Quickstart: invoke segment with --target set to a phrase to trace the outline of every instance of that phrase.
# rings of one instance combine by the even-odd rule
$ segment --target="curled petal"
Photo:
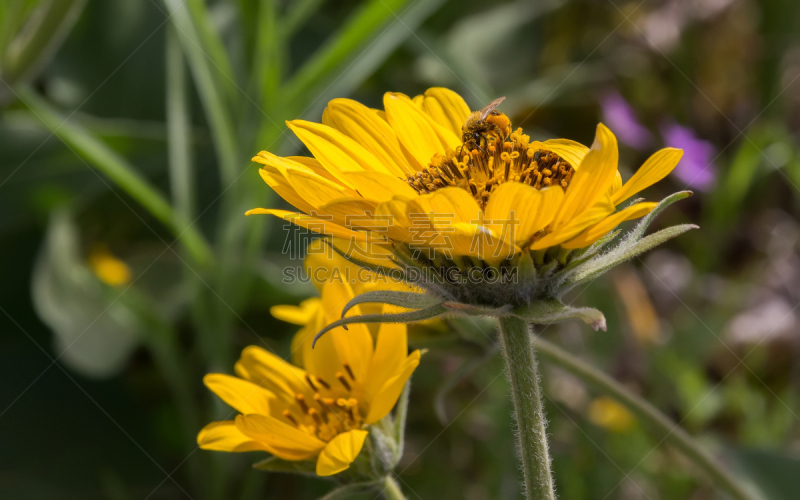
[[[329,476],[340,472],[346,470],[359,454],[362,448],[368,432],[364,430],[352,430],[347,432],[340,434],[327,443],[318,458],[316,471],[319,476]]]

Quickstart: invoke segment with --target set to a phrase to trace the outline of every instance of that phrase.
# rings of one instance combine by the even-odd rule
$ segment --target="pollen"
[[[363,394],[363,386],[357,382],[349,365],[343,364],[345,372],[336,372],[336,379],[342,384],[334,387],[330,386],[320,378],[306,373],[304,379],[307,386],[313,391],[313,395],[299,392],[294,395],[294,403],[281,412],[286,422],[299,429],[314,435],[325,442],[329,441],[338,435],[349,430],[361,428],[366,414],[366,408],[362,408],[356,395]]]
[[[481,207],[485,208],[492,191],[502,184],[508,182],[518,182],[540,189],[552,186],[559,186],[566,190],[575,172],[575,168],[567,161],[552,151],[531,148],[530,139],[520,128],[508,136],[507,140],[500,142],[493,137],[485,149],[476,147],[469,150],[463,145],[444,155],[435,156],[428,167],[410,176],[405,180],[420,194],[427,194],[445,187],[459,187],[470,192]]]

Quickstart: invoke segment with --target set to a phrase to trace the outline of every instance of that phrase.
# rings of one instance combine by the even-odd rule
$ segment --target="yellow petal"
[[[564,192],[561,187],[555,186],[539,190],[531,186],[516,182],[509,182],[501,185],[493,191],[486,206],[485,213],[486,224],[495,234],[500,235],[507,241],[511,241],[519,245],[527,244],[532,236],[552,222],[563,199]]]
[[[639,192],[662,179],[672,171],[678,164],[683,154],[683,150],[672,148],[665,148],[654,153],[620,189],[616,191],[612,197],[612,202],[617,205]]]
[[[316,473],[320,476],[330,476],[347,469],[356,458],[360,452],[367,436],[368,432],[364,430],[353,430],[340,434],[332,439],[321,452],[317,461]]]
[[[398,195],[409,198],[417,196],[417,192],[406,182],[398,177],[376,172],[353,172],[346,175],[351,184],[358,192],[362,197],[379,202],[384,202],[392,199],[393,196]]]
[[[553,139],[542,142],[538,141],[531,143],[531,148],[538,149],[544,149],[552,151],[570,163],[573,167],[577,169],[589,151],[589,148],[577,142],[566,139]]]
[[[395,405],[403,388],[413,372],[419,364],[421,354],[419,350],[415,350],[405,359],[397,372],[393,377],[386,381],[382,388],[377,391],[370,403],[370,407],[365,422],[368,423],[374,423],[386,416]]]
[[[287,123],[289,127],[306,146],[320,163],[335,177],[340,180],[340,173],[351,171],[381,171],[385,173],[392,173],[384,166],[368,151],[351,138],[332,128],[321,124],[300,120],[295,120]]]
[[[197,440],[198,446],[202,449],[218,451],[235,452],[260,451],[269,451],[265,446],[253,440],[244,434],[236,427],[235,422],[230,420],[213,422],[207,425],[198,433]]]
[[[568,187],[560,210],[553,222],[553,230],[561,228],[570,223],[571,220],[594,205],[597,200],[606,195],[617,171],[618,157],[618,151],[617,140],[611,131],[601,123],[597,127],[595,140],[590,151],[583,160]]]
[[[505,259],[512,257],[521,250],[512,242],[504,240],[501,233],[494,233],[488,228],[479,224],[473,224],[458,222],[453,225],[450,232],[446,233],[444,238],[448,240],[452,254],[473,256],[485,261],[492,265],[496,264]]]
[[[259,168],[259,173],[266,184],[282,198],[297,209],[308,213],[316,208],[310,204],[301,197],[295,190],[283,174],[283,173],[272,167]]]
[[[416,166],[410,165],[405,156],[396,133],[387,122],[377,115],[370,108],[350,99],[335,99],[330,101],[323,115],[323,123],[337,130],[355,141],[362,146],[391,171],[393,176],[406,176],[418,170]]]
[[[332,217],[332,221],[338,225],[354,231],[376,231],[381,229],[385,232],[386,221],[374,216],[378,205],[375,201],[359,198],[351,198],[346,197],[335,199],[320,207],[320,212],[326,217]]]
[[[571,239],[590,226],[595,224],[614,212],[614,205],[612,204],[608,195],[604,195],[604,197],[589,209],[582,212],[575,217],[571,219],[563,226],[553,231],[534,243],[530,248],[536,250],[550,247]]]
[[[460,145],[460,140],[450,131],[445,129],[437,124],[424,113],[406,96],[396,93],[385,93],[384,98],[384,105],[389,123],[402,143],[420,165],[427,167],[435,154],[445,154],[448,148],[452,149]]]
[[[612,196],[612,200],[613,200],[613,196],[622,186],[622,179],[619,170],[617,170],[616,174],[609,191],[609,196]]]
[[[394,253],[376,241],[364,244],[330,237],[329,244],[342,254],[354,257],[372,266],[378,266],[388,269],[397,269],[392,259]],[[307,267],[326,267],[335,266],[341,268],[350,267],[351,276],[358,276],[357,282],[352,284],[355,294],[359,293],[358,288],[368,282],[377,281],[384,284],[387,280],[352,263],[334,252],[328,263],[322,264],[310,264],[306,263]]]
[[[283,210],[257,208],[246,211],[245,215],[254,215],[261,214],[272,215],[286,220],[315,232],[340,238],[363,242],[369,241],[365,234],[350,230],[335,223],[331,220]]]
[[[480,221],[481,213],[480,208],[472,195],[464,189],[453,187],[446,187],[435,192],[414,198],[409,204],[409,209],[414,210],[413,215],[428,216],[435,227],[446,227],[458,223],[476,224]]]
[[[380,327],[376,342],[375,350],[370,363],[365,388],[366,401],[372,401],[377,393],[385,384],[391,378],[397,373],[405,358],[408,349],[407,338],[407,325],[400,323],[383,323]]]
[[[334,200],[345,198],[347,195],[347,190],[341,186],[319,176],[315,174],[297,170],[287,171],[286,177],[291,185],[300,197],[308,204],[316,208],[318,208]]]
[[[366,381],[368,368],[371,360],[373,349],[373,340],[365,324],[350,325],[347,331],[340,327],[325,334],[331,341],[336,351],[339,362],[343,365],[348,363],[356,379],[362,383]],[[348,282],[329,282],[324,288],[322,294],[322,303],[323,325],[327,325],[341,318],[344,306],[355,296]],[[349,316],[360,314],[358,307],[348,313]]]
[[[344,185],[346,184],[339,180],[331,173],[326,170],[319,161],[314,158],[299,156],[281,157],[265,151],[260,151],[257,156],[252,158],[252,161],[259,163],[267,167],[272,167],[271,171],[278,169],[285,178],[287,170],[299,170],[315,174],[330,181]]]
[[[355,278],[357,282],[372,278],[374,274],[347,260],[334,250],[334,248],[345,255],[351,255],[368,263],[389,268],[396,267],[390,259],[393,253],[377,244],[374,240],[364,243],[338,238],[330,238],[325,241],[316,238],[307,248],[306,258],[304,264],[306,269],[311,269],[310,278],[320,292],[324,284],[337,276]]]
[[[315,455],[324,448],[325,443],[314,436],[303,431],[292,425],[283,422],[274,417],[256,414],[249,415],[238,415],[235,420],[236,426],[243,434],[269,448],[271,452],[282,458],[289,460],[296,460],[310,457]]]
[[[316,314],[319,309],[320,303],[319,298],[313,297],[301,302],[300,306],[284,305],[274,306],[270,308],[270,312],[273,317],[288,323],[299,325],[304,325],[310,322]]]
[[[411,209],[409,205],[414,200],[400,196],[395,196],[393,199],[380,204],[377,208],[376,213],[378,217],[382,217],[391,222],[386,236],[396,242],[410,243],[416,240],[419,231],[432,227],[429,218],[418,218],[415,213],[413,218],[409,216],[414,212],[418,212],[418,209]],[[421,225],[425,225],[425,228],[417,228]]]
[[[457,137],[461,137],[462,127],[470,113],[470,109],[462,97],[458,94],[448,89],[439,87],[435,87],[427,90],[422,98],[420,103],[422,110],[426,113],[437,123],[453,132]]]
[[[562,244],[562,247],[569,249],[582,248],[590,245],[604,236],[618,225],[625,221],[642,217],[652,211],[658,204],[650,201],[633,205],[622,210],[607,217],[600,222],[589,228],[575,238]]]
[[[305,344],[310,343],[317,332],[317,322],[312,320],[297,332],[292,339],[290,346],[290,355],[291,363],[296,366],[307,369],[308,368],[305,363]]]
[[[249,346],[243,350],[240,358],[235,365],[235,371],[238,376],[265,388],[286,402],[293,404],[295,395],[299,393],[312,395],[305,381],[305,371],[292,365],[276,355],[256,346]]]
[[[337,182],[341,182],[329,172],[322,165],[317,158],[301,156],[289,156],[284,159],[292,161],[305,167],[310,171],[330,181]]]
[[[241,413],[246,414],[255,413],[270,414],[271,405],[275,403],[276,395],[260,386],[241,378],[223,374],[207,374],[203,380],[204,384],[227,404]]]

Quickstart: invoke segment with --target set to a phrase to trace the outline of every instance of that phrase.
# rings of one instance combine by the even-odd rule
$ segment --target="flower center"
[[[501,143],[495,136],[488,137],[485,149],[481,147],[467,148],[466,144],[444,155],[436,155],[428,167],[408,177],[406,181],[420,194],[427,194],[448,186],[459,187],[470,192],[483,209],[492,191],[499,185],[506,182],[518,182],[532,186],[537,189],[557,185],[567,188],[575,171],[574,166],[552,151],[530,147],[530,139],[519,128]]]
[[[352,429],[360,428],[363,420],[360,410],[358,399],[352,396],[360,386],[356,380],[348,364],[344,364],[345,373],[341,372],[336,372],[336,381],[332,385],[320,377],[307,374],[304,380],[314,393],[311,401],[302,393],[295,394],[295,404],[283,411],[284,418],[294,426],[326,442],[330,441],[337,435]]]

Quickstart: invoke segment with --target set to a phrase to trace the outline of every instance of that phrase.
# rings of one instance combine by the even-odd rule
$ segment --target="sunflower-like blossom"
[[[666,176],[677,164],[683,152],[670,148],[659,150],[623,185],[619,172],[617,140],[610,130],[600,123],[591,149],[567,139],[533,141],[519,129],[490,143],[486,148],[467,149],[461,141],[462,127],[472,112],[460,96],[444,88],[434,88],[412,99],[396,92],[384,95],[384,110],[372,109],[350,99],[333,99],[323,113],[322,124],[301,120],[290,121],[288,126],[312,153],[314,157],[279,157],[263,150],[252,160],[263,165],[260,173],[265,182],[302,213],[260,208],[247,212],[277,215],[319,232],[363,242],[372,234],[378,234],[391,245],[408,244],[442,250],[440,243],[420,233],[448,233],[454,255],[474,256],[483,259],[557,246],[572,249],[589,246],[625,220],[639,218],[654,208],[654,203],[637,203],[620,210],[616,208],[635,194]]]
[[[375,340],[366,325],[354,325],[347,330],[337,328],[312,348],[309,342],[292,344],[301,351],[302,369],[259,347],[252,346],[245,349],[235,367],[236,376],[209,374],[204,379],[205,385],[239,413],[233,420],[212,422],[199,433],[197,441],[201,448],[228,452],[265,451],[280,459],[294,461],[316,461],[316,474],[327,477],[347,469],[361,452],[370,425],[386,417],[395,405],[407,381],[420,361],[420,351],[408,354],[406,326],[402,324],[381,325]],[[354,295],[352,287],[346,282],[330,281],[322,289],[321,298],[304,304],[298,309],[285,309],[282,317],[319,328],[340,317],[344,306]]]
[[[692,227],[684,226],[643,241],[643,231],[658,203],[630,199],[671,172],[682,157],[682,150],[667,147],[654,154],[624,183],[618,169],[618,141],[607,127],[599,123],[591,148],[567,139],[533,140],[520,129],[513,130],[509,118],[498,110],[502,98],[474,112],[457,93],[436,87],[413,99],[398,93],[385,93],[381,111],[348,99],[335,99],[326,106],[321,124],[297,119],[287,124],[313,155],[280,157],[263,150],[255,158],[264,181],[299,212],[258,207],[246,213],[278,216],[339,242],[340,250],[351,258],[353,248],[360,249],[352,261],[380,272],[400,268],[407,281],[448,301],[429,311],[453,310],[454,303],[496,307],[521,307],[552,298],[558,300],[569,288]],[[645,224],[613,252],[602,253],[621,222],[647,216]],[[513,283],[487,283],[485,270],[514,276]],[[660,209],[690,193],[679,193],[663,201]],[[463,285],[484,272],[478,286]],[[406,303],[397,293],[389,303]],[[602,327],[602,322],[591,320],[594,327]]]

